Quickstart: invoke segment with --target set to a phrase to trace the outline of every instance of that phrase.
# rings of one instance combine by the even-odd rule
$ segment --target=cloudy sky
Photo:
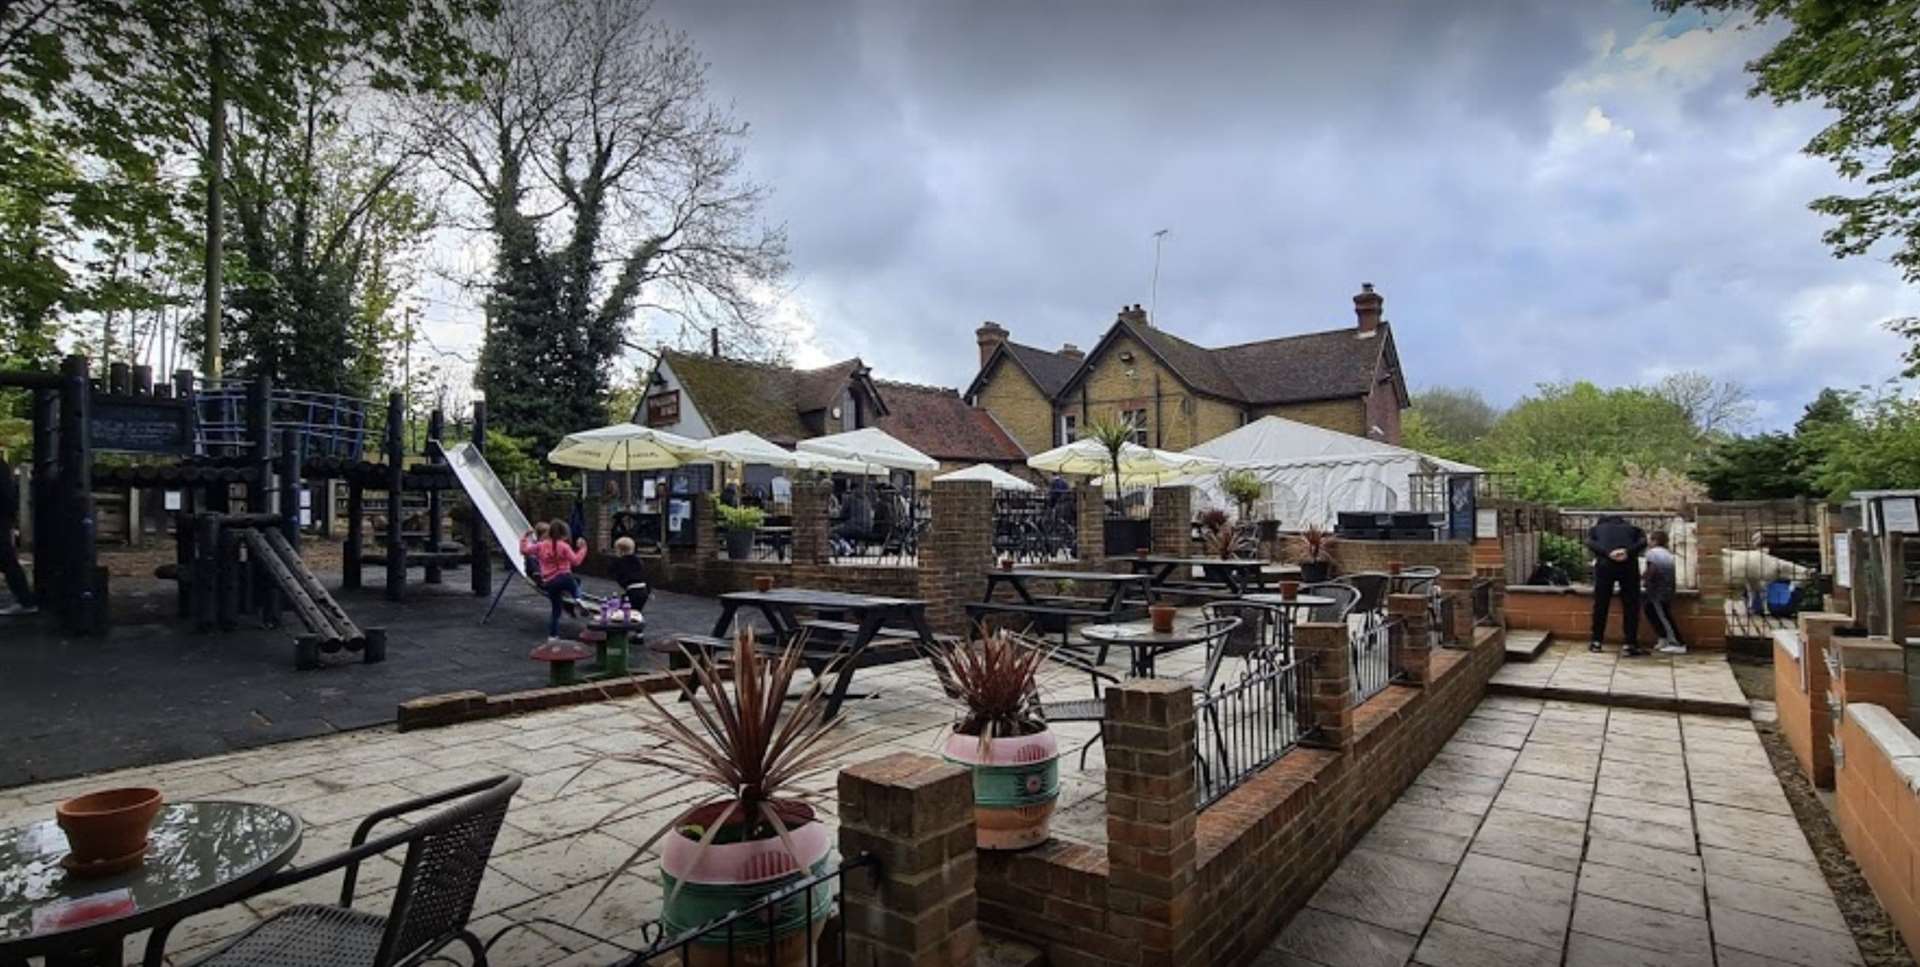
[[[1413,386],[1464,385],[1507,403],[1538,382],[1582,378],[1616,385],[1692,368],[1746,383],[1760,400],[1762,424],[1788,423],[1820,385],[1852,386],[1893,376],[1901,346],[1878,322],[1920,310],[1920,294],[1882,260],[1830,258],[1806,201],[1839,186],[1827,165],[1798,151],[1823,120],[1819,110],[1748,100],[1742,65],[1777,35],[1661,16],[1640,0],[1208,3],[831,0],[803,3],[660,0],[657,10],[710,58],[713,90],[753,127],[747,155],[754,176],[774,191],[766,215],[789,229],[794,287],[779,316],[797,329],[797,358],[806,363],[858,354],[885,376],[964,387],[976,367],[972,329],[991,318],[1031,345],[1092,344],[1123,303],[1149,302],[1154,229],[1169,228],[1160,275],[1157,322],[1201,344],[1222,344],[1351,324],[1351,296],[1365,280],[1382,291]],[[442,342],[473,343],[475,328],[446,326]]]

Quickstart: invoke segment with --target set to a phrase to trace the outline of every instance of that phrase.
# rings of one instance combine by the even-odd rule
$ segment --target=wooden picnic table
[[[1055,617],[1061,619],[1061,641],[1065,644],[1073,620],[1115,620],[1138,614],[1152,594],[1148,575],[1030,568],[995,569],[986,573],[986,591],[981,601],[965,605],[969,617],[999,613],[1028,614],[1036,618]],[[1082,596],[1036,595],[1030,585],[1033,581],[1071,581],[1078,585],[1091,585],[1101,594]],[[1013,589],[1016,600],[996,600],[995,593],[1003,584]]]
[[[1214,557],[1188,557],[1144,555],[1125,558],[1135,574],[1150,574],[1152,587],[1173,590],[1184,588],[1204,592],[1208,588],[1191,579],[1191,568],[1199,567],[1212,578],[1234,598],[1245,594],[1248,586],[1261,584],[1264,580],[1263,569],[1273,562],[1259,559],[1226,559]]]
[[[851,627],[844,644],[807,634],[803,646],[803,658],[816,677],[836,669],[838,673],[824,713],[830,721],[848,697],[855,669],[884,663],[892,657],[876,654],[875,642],[913,641],[923,648],[937,647],[937,640],[926,620],[925,600],[876,596],[800,588],[780,588],[767,591],[731,592],[720,596],[722,610],[709,640],[681,639],[705,647],[729,643],[735,617],[742,607],[755,607],[771,627],[778,648],[800,637],[803,631],[828,631],[840,634]],[[801,609],[846,615],[853,620],[845,623],[803,619],[797,614]]]

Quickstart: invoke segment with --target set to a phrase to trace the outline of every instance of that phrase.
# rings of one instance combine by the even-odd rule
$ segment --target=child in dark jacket
[[[636,611],[644,606],[647,586],[644,563],[636,551],[636,544],[632,538],[623,536],[614,542],[615,558],[609,563],[609,576],[619,588],[622,595]]]

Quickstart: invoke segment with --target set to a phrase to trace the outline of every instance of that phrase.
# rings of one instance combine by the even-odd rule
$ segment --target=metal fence
[[[993,543],[996,556],[1008,556],[1022,563],[1074,560],[1078,555],[1078,503],[1074,492],[1033,492],[1001,491],[995,493],[993,505]]]
[[[931,526],[931,503],[929,494],[916,491],[881,487],[870,490],[856,489],[828,501],[828,561],[833,564],[912,567],[916,565],[919,545]]]
[[[384,408],[352,396],[276,388],[272,395],[273,421],[276,429],[299,429],[305,457],[324,456],[355,460],[362,459],[367,438],[378,440],[385,415]],[[195,393],[197,442],[200,452],[210,455],[233,455],[251,446],[247,420],[247,380],[228,380],[200,387]],[[277,435],[272,445],[281,445]],[[370,414],[378,417],[370,423]]]
[[[1397,618],[1367,626],[1350,626],[1349,638],[1354,687],[1353,704],[1357,705],[1377,694],[1401,677],[1397,646],[1403,624]]]
[[[1486,578],[1474,578],[1471,588],[1471,606],[1474,627],[1489,626],[1494,624],[1493,601],[1493,580]]]
[[[813,934],[814,911],[837,904],[850,874],[866,869],[877,878],[880,867],[879,859],[865,853],[845,860],[837,868],[787,884],[747,906],[707,923],[668,937],[664,920],[646,923],[639,931],[644,947],[636,949],[552,918],[538,917],[520,921],[494,935],[487,943],[489,948],[507,933],[537,924],[587,938],[628,953],[615,963],[620,967],[668,967],[697,964],[788,964],[827,967],[847,964],[847,942],[844,916],[833,910],[824,920],[819,934]]]
[[[1448,512],[1450,505],[1449,483],[1453,478],[1469,476],[1473,477],[1476,502],[1483,504],[1492,500],[1508,500],[1518,498],[1514,474],[1502,472],[1487,472],[1465,473],[1442,471],[1438,472],[1409,474],[1408,479],[1407,507],[1411,510],[1432,513]]]
[[[1309,662],[1296,657],[1283,663],[1256,664],[1253,671],[1200,697],[1196,704],[1196,800],[1202,810],[1292,749],[1314,730],[1311,706],[1312,676]]]

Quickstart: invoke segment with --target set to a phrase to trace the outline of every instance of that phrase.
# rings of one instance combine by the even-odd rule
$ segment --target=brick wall
[[[939,632],[959,634],[967,630],[964,603],[978,600],[984,586],[984,574],[994,566],[992,546],[992,488],[986,481],[941,481],[933,484],[931,501],[932,525],[920,543],[917,597],[928,601],[928,621]]]
[[[1003,360],[990,374],[975,398],[975,405],[988,411],[1029,454],[1040,453],[1055,446],[1055,412],[1053,404],[1019,366]]]
[[[1192,695],[1181,682],[1143,681],[1108,690],[1108,849],[1053,842],[1019,854],[981,854],[978,881],[980,922],[1042,946],[1054,967],[1131,964],[1250,964],[1269,938],[1298,910],[1477,704],[1505,651],[1497,629],[1481,629],[1470,648],[1429,653],[1427,686],[1395,685],[1339,718],[1325,748],[1297,748],[1197,815],[1192,812]],[[1340,629],[1332,626],[1334,650],[1344,650]],[[1331,714],[1333,695],[1337,679],[1322,697]]]
[[[1364,400],[1357,396],[1349,398],[1280,405],[1257,408],[1252,415],[1255,419],[1270,415],[1358,436],[1366,436],[1367,417]]]
[[[1584,586],[1565,588],[1541,586],[1510,585],[1505,588],[1504,612],[1510,629],[1548,631],[1557,637],[1576,642],[1586,642],[1591,628],[1592,601],[1590,589]],[[1725,617],[1718,605],[1706,605],[1701,594],[1682,589],[1673,603],[1673,613],[1681,633],[1691,649],[1720,650],[1725,648]],[[1610,613],[1607,641],[1620,643],[1624,637],[1623,606],[1617,599]],[[1640,635],[1643,644],[1651,644],[1655,639],[1646,616],[1642,613]]]
[[[1904,940],[1910,954],[1920,958],[1920,740],[1891,713],[1875,704],[1849,704],[1840,724],[1839,742],[1842,752],[1837,770],[1836,822],[1849,851]]]
[[[1195,553],[1192,537],[1193,507],[1193,488],[1185,486],[1157,487],[1153,489],[1150,514],[1151,548],[1156,555],[1187,556]]]
[[[1832,717],[1828,700],[1830,685],[1827,655],[1833,643],[1833,628],[1845,622],[1844,616],[1816,613],[1800,614],[1797,631],[1776,633],[1773,646],[1776,703],[1782,732],[1801,769],[1817,787],[1833,788]]]
[[[1387,571],[1390,562],[1398,561],[1407,566],[1437,566],[1443,574],[1469,574],[1474,572],[1471,546],[1465,541],[1384,541],[1339,539],[1332,544],[1331,551],[1338,573],[1361,571]]]
[[[1831,705],[1836,718],[1849,703],[1875,704],[1896,712],[1908,706],[1909,695],[1903,646],[1883,637],[1844,637],[1836,633],[1831,640],[1829,663],[1833,675],[1830,685]]]

